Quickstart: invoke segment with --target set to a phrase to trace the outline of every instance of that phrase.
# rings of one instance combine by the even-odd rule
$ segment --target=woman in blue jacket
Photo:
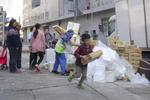
[[[7,44],[9,51],[10,60],[9,61],[9,69],[11,73],[15,73],[20,71],[17,69],[17,61],[18,53],[17,53],[19,49],[19,48],[21,45],[21,43],[19,35],[16,29],[16,20],[15,19],[11,19],[10,23],[9,24],[8,32],[7,37]]]

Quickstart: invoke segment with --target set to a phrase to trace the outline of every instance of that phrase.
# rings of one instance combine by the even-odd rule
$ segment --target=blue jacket
[[[8,28],[7,41],[7,46],[10,47],[14,47],[18,48],[18,47],[22,46],[22,45],[21,41],[20,36],[16,29],[12,27],[10,27]]]

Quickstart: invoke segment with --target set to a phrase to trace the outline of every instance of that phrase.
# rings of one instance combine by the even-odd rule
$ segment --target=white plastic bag
[[[125,76],[127,76],[130,81],[135,84],[146,84],[150,83],[148,80],[149,79],[146,79],[144,75],[135,74],[135,71],[133,67],[128,61],[123,58],[119,57],[119,56],[116,51],[115,51],[108,47],[100,41],[99,41],[97,46],[92,50],[94,51],[101,50],[103,53],[103,55],[98,59],[94,61],[89,63],[88,66],[88,68],[87,79],[91,81],[102,82],[113,82],[124,77]]]
[[[67,59],[67,63],[70,64],[74,64],[76,60],[75,56],[71,54],[66,53],[65,55]]]
[[[93,82],[93,76],[96,70],[95,67],[96,69],[95,65],[95,61],[92,61],[94,62],[90,62],[88,65],[87,72],[87,81],[89,82]]]
[[[103,82],[112,82],[116,81],[116,76],[114,71],[106,71],[105,74],[105,81]]]
[[[100,41],[99,40],[97,46],[92,50],[95,51],[100,50],[104,53],[103,54],[101,57],[102,59],[108,61],[112,62],[117,56],[118,58],[117,52],[108,47]]]
[[[93,81],[96,82],[104,82],[105,78],[105,74],[102,72],[97,72],[94,74]]]
[[[88,65],[87,76],[88,81],[92,81],[101,82],[105,79],[105,63],[104,65],[103,61],[100,61],[103,59],[98,59],[94,61],[89,63]]]
[[[55,50],[50,48],[51,49],[46,49],[45,54],[45,58],[47,63],[54,63],[55,61]]]
[[[138,84],[145,84],[146,85],[150,83],[148,79],[146,79],[144,73],[142,76],[138,73],[136,74],[130,79],[131,83]]]

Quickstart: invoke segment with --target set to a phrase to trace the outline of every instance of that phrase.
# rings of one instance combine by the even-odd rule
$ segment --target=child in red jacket
[[[88,64],[84,65],[81,63],[81,59],[87,60],[85,59],[88,59],[84,56],[87,55],[92,52],[92,50],[94,46],[92,45],[91,44],[91,38],[89,34],[83,34],[81,37],[82,42],[81,46],[79,46],[77,50],[76,50],[74,54],[76,58],[76,65],[79,66],[79,67],[81,71],[80,71],[82,76],[81,77],[81,78],[78,84],[78,87],[81,88],[82,86],[83,81],[86,79],[87,69]]]

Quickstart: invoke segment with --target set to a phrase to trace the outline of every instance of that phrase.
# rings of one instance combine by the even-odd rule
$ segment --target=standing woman
[[[18,42],[19,42],[19,46],[17,54],[18,55],[17,58],[17,67],[18,71],[22,72],[21,71],[21,67],[22,68],[21,64],[22,52],[22,40],[20,36],[20,32],[21,26],[18,22],[16,26],[16,31],[18,32],[19,38],[20,38]]]
[[[34,67],[38,73],[40,70],[39,66],[43,59],[45,50],[45,36],[44,32],[40,29],[41,27],[41,25],[37,23],[35,26],[35,30],[33,34],[30,42],[30,46],[33,57],[31,60],[31,62],[33,58],[33,61],[32,66],[34,66]]]
[[[11,19],[10,23],[9,24],[8,32],[7,37],[7,47],[8,45],[10,59],[9,60],[9,69],[11,73],[14,73],[19,72],[17,68],[17,60],[18,52],[17,54],[20,44],[20,38],[17,31],[16,30],[16,20],[15,19]]]

